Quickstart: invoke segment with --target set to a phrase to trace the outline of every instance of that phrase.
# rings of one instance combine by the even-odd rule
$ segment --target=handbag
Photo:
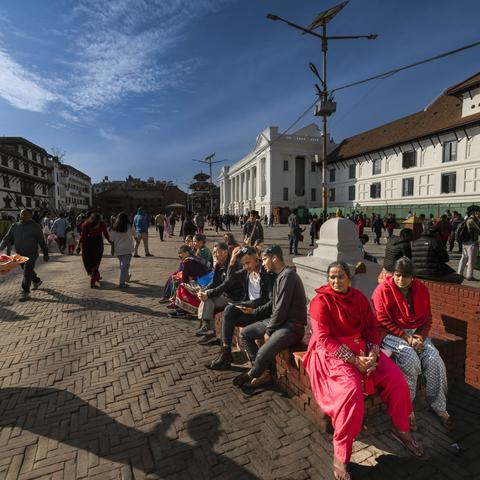
[[[252,246],[252,244],[251,240],[253,237],[253,235],[257,226],[257,219],[254,224],[254,226],[250,235],[251,236],[245,236],[244,241],[244,245],[247,246]]]

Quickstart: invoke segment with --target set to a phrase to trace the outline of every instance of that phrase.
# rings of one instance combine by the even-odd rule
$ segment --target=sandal
[[[422,444],[418,442],[412,437],[411,440],[407,440],[404,436],[403,438],[404,433],[398,431],[392,428],[391,433],[393,438],[400,442],[407,450],[415,456],[419,458],[423,457],[425,454]]]
[[[254,389],[264,385],[268,385],[272,383],[273,380],[270,371],[266,370],[258,377],[256,377],[252,379],[248,382],[244,384],[245,388],[247,388]]]
[[[451,417],[447,411],[440,412],[435,410],[432,408],[433,413],[437,416],[444,428],[448,430],[452,430],[455,426],[455,424]]]
[[[335,465],[333,465],[333,472],[335,480],[352,480],[352,478],[349,472],[343,470],[339,467]]]
[[[409,425],[410,431],[417,432],[418,428],[418,427],[416,419],[414,412],[412,412],[409,418]]]

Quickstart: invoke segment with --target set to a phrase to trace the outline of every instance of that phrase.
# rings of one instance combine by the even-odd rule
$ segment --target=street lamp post
[[[322,159],[321,163],[322,179],[322,202],[323,218],[325,222],[327,217],[328,195],[328,186],[326,177],[327,163],[327,118],[336,111],[336,104],[333,100],[333,96],[329,94],[327,87],[327,62],[328,40],[364,39],[373,40],[379,36],[375,34],[363,35],[327,36],[327,24],[350,2],[347,0],[335,6],[320,13],[306,28],[273,14],[267,14],[268,19],[282,22],[293,28],[300,30],[305,34],[311,35],[321,39],[322,61],[322,75],[320,75],[314,64],[310,63],[309,65],[312,72],[319,80],[322,86],[322,89],[316,84],[316,89],[320,100],[315,108],[314,115],[322,117]],[[321,35],[313,30],[322,27]]]

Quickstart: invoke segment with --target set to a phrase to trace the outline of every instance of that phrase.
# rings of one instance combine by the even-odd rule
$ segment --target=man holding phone
[[[235,326],[244,327],[253,323],[259,318],[255,314],[257,308],[269,302],[273,285],[273,277],[262,266],[256,255],[256,250],[252,247],[243,247],[237,252],[243,270],[230,274],[229,281],[234,281],[234,278],[243,284],[244,290],[244,296],[241,303],[227,305],[224,312],[221,337],[222,345],[218,356],[206,367],[215,370],[229,369],[232,362],[231,348]]]
[[[236,377],[233,382],[235,386],[243,386],[247,388],[254,388],[273,382],[270,368],[279,352],[301,341],[304,335],[305,326],[307,322],[307,302],[303,284],[297,273],[292,269],[285,266],[282,250],[277,244],[264,250],[262,257],[263,265],[266,271],[275,273],[276,275],[271,302],[257,308],[254,314],[259,320],[243,329],[240,335],[240,340],[243,348],[252,363],[252,369]],[[256,340],[263,340],[264,344],[259,348]]]

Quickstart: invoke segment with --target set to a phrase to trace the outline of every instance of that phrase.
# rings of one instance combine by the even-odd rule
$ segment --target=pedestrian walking
[[[59,249],[60,253],[64,254],[66,246],[66,231],[68,226],[70,226],[69,222],[65,217],[63,213],[60,213],[58,218],[54,221],[52,226],[51,231],[56,237],[56,239]]]
[[[144,209],[140,207],[137,212],[135,216],[133,221],[133,225],[135,232],[136,237],[134,253],[134,257],[141,257],[138,254],[138,249],[142,241],[143,241],[145,252],[145,257],[154,256],[149,252],[148,237],[149,220],[148,215],[145,214]]]
[[[202,213],[200,213],[200,212],[196,214],[194,218],[194,222],[196,226],[197,230],[197,233],[203,234],[204,233],[204,229],[205,219]]]
[[[130,278],[129,270],[133,251],[134,251],[134,231],[125,212],[122,212],[117,215],[116,220],[112,227],[111,235],[112,245],[112,254],[118,258],[120,265],[120,271],[119,288],[124,288],[128,287],[128,282]]]
[[[376,215],[373,220],[371,228],[373,233],[375,233],[376,237],[373,241],[379,245],[380,245],[380,241],[382,234],[382,230],[384,230],[385,229],[384,224],[381,218],[380,219],[380,215]]]
[[[0,244],[0,251],[2,251],[7,247],[15,246],[16,254],[28,257],[28,261],[22,265],[23,270],[22,289],[22,294],[19,301],[27,301],[30,297],[30,289],[33,283],[33,290],[37,290],[42,283],[42,281],[37,275],[35,271],[35,264],[38,257],[38,250],[41,249],[43,253],[43,257],[45,262],[49,261],[49,256],[42,230],[39,224],[32,220],[32,210],[27,208],[20,211],[20,221],[12,225],[3,239]]]
[[[172,212],[168,219],[170,226],[170,235],[172,236],[176,235],[174,233],[176,222],[176,216],[174,212]]]
[[[73,255],[75,251],[76,243],[76,235],[74,229],[70,226],[68,226],[66,232],[66,243],[69,255]]]
[[[164,240],[164,235],[165,225],[164,227],[165,221],[165,215],[161,211],[155,218],[155,224],[157,231],[158,229],[160,239],[163,243]]]
[[[105,237],[110,244],[112,243],[105,224],[102,220],[100,214],[95,212],[91,214],[89,218],[82,224],[81,231],[77,253],[81,250],[84,267],[87,273],[91,277],[90,284],[91,288],[99,287],[101,278],[99,268],[103,256],[104,248],[103,237]]]
[[[289,242],[289,253],[292,254],[298,255],[298,245],[300,237],[301,230],[297,213],[298,213],[298,209],[294,209],[288,218],[288,222],[289,232],[288,236]]]
[[[479,249],[480,219],[480,207],[476,205],[473,205],[467,208],[467,218],[457,227],[457,240],[462,246],[462,256],[458,268],[458,274],[463,275],[468,280],[477,280],[473,275],[474,268]]]

